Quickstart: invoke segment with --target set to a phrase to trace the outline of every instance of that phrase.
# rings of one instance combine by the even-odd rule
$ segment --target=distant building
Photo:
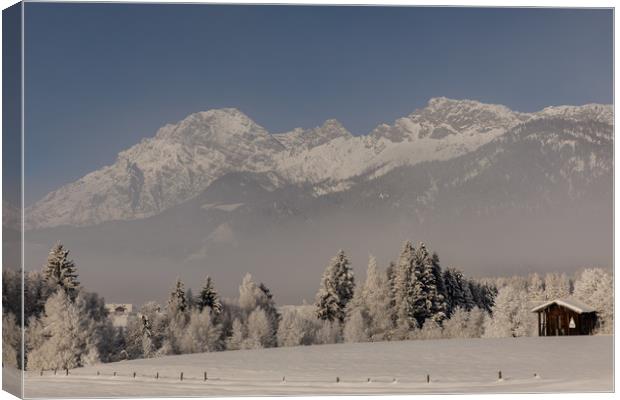
[[[106,304],[105,306],[108,311],[110,317],[114,326],[117,327],[126,327],[128,322],[128,318],[133,314],[133,304]]]
[[[558,299],[546,302],[533,308],[532,311],[538,313],[538,332],[539,336],[592,335],[596,324],[596,313],[594,309],[586,304],[574,298],[568,298],[566,299]]]

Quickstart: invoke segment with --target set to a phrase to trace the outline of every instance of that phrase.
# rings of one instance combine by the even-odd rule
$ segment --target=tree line
[[[534,273],[526,277],[471,279],[455,268],[442,269],[438,255],[428,250],[425,244],[405,242],[397,260],[380,269],[374,256],[369,258],[365,282],[357,284],[348,256],[341,250],[329,262],[320,281],[315,303],[311,305],[278,307],[270,290],[264,283],[257,283],[249,273],[245,275],[239,287],[239,297],[233,300],[221,300],[212,278],[207,275],[197,296],[177,278],[164,306],[152,301],[142,305],[137,314],[130,316],[126,327],[114,328],[102,297],[84,290],[79,281],[75,264],[62,244],[53,247],[43,270],[26,273],[24,284],[25,348],[24,358],[28,369],[39,370],[73,368],[101,362],[215,351],[351,342],[464,337],[526,336],[536,333],[535,315],[529,312],[533,302],[574,295],[600,309],[600,332],[609,332],[613,324],[613,294],[610,275],[601,269],[585,269],[576,280],[569,280],[565,274],[548,274],[543,278]],[[15,301],[21,294],[21,274],[3,269],[3,363],[21,368],[20,331],[15,316],[22,313]]]

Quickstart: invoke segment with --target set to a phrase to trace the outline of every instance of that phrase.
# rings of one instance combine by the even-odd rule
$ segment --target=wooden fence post
[[[133,375],[134,380],[136,377],[136,373],[134,370]]]
[[[70,375],[69,374],[69,370],[70,369],[66,368],[66,376]]]
[[[336,379],[336,383],[339,383],[340,381],[340,379],[337,375]]]
[[[183,372],[181,372],[180,375],[180,381],[183,381]]]
[[[160,378],[159,377],[159,372],[157,372],[156,375],[156,379]]]
[[[498,380],[502,380],[503,378],[502,379],[502,374],[501,370],[499,371],[498,372]]]
[[[429,383],[430,383],[430,376],[428,373],[426,376],[426,382]]]
[[[208,379],[207,373],[208,372],[204,371],[204,381],[207,381]]]

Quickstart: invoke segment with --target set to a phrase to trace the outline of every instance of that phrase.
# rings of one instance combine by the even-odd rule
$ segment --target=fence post
[[[207,373],[208,372],[204,371],[204,381],[207,381],[208,379]]]
[[[180,381],[183,381],[183,372],[181,372],[180,375]]]
[[[336,383],[339,383],[340,381],[340,379],[337,375],[336,379]]]
[[[115,370],[113,373],[113,376],[116,376],[117,374]]]
[[[100,375],[100,371],[97,371],[97,376],[99,376]]]
[[[136,377],[136,373],[134,370],[133,375],[134,380]]]
[[[40,374],[40,376],[43,376],[43,369],[41,369]]]
[[[160,378],[159,377],[159,372],[157,372],[156,375],[156,379]]]
[[[70,375],[69,374],[69,370],[70,369],[66,368],[66,376]]]
[[[502,380],[503,378],[502,379],[502,374],[501,370],[499,371],[498,372],[498,380]]]
[[[426,378],[427,383],[430,383],[430,375],[428,374],[427,373]]]
[[[55,368],[54,371],[54,375],[58,374],[57,373],[57,368]]]

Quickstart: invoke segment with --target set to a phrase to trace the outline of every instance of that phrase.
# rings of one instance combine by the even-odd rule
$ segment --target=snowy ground
[[[33,371],[26,374],[25,397],[36,397],[186,396],[354,394],[441,393],[596,391],[613,391],[613,336],[596,336],[591,337],[566,337],[444,340],[346,344],[208,353],[166,357],[155,359],[127,361],[71,370],[69,376],[47,372],[42,376]],[[503,380],[498,380],[498,370],[502,370]],[[203,372],[208,372],[208,381],[203,381]],[[426,384],[426,373],[430,374],[431,382]],[[180,372],[184,372],[184,380],[180,381]]]

